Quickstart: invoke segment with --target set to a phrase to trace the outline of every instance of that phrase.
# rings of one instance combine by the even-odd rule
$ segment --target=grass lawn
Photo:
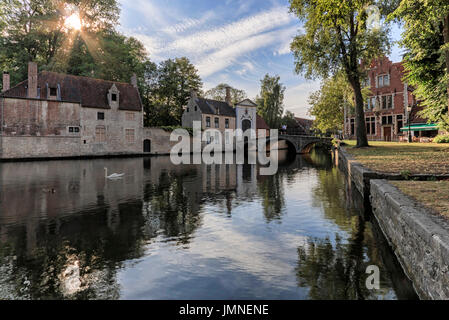
[[[405,194],[413,198],[427,207],[449,218],[449,181],[439,181],[435,182],[427,181],[392,181],[391,183],[397,187]]]
[[[353,141],[343,141],[348,145],[344,147],[352,156],[365,166],[375,171],[389,173],[402,174],[406,172],[413,174],[449,174],[449,144],[419,143],[376,142],[369,142],[370,147],[366,148],[354,148],[357,142]]]

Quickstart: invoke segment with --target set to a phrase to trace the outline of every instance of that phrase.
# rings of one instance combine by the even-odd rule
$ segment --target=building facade
[[[419,107],[411,89],[406,82],[403,82],[404,74],[404,68],[402,63],[393,63],[386,57],[379,59],[375,60],[370,66],[364,86],[370,88],[370,93],[365,103],[365,113],[366,129],[369,140],[392,141],[399,141],[408,140],[408,132],[410,127],[411,135],[417,139],[422,138],[431,138],[437,135],[439,131],[435,125],[425,126],[426,120],[418,117]],[[344,133],[347,138],[353,139],[356,135],[355,115],[346,110],[345,115]]]
[[[201,121],[202,125],[201,130],[215,129],[223,134],[225,130],[234,129],[240,129],[244,132],[250,129],[257,131],[259,123],[263,129],[267,130],[268,126],[257,114],[257,105],[249,99],[245,99],[234,106],[231,101],[230,88],[227,88],[227,94],[226,101],[222,101],[200,98],[192,91],[190,100],[184,110],[182,118],[182,126],[186,128],[193,128],[193,121]],[[206,132],[206,139],[208,144],[217,138]],[[231,142],[225,134],[225,140],[224,144],[230,144]]]
[[[130,83],[122,83],[49,72],[38,73],[36,63],[30,63],[28,69],[28,79],[11,88],[8,73],[3,76],[3,91],[0,95],[0,118],[1,122],[0,159],[69,157],[137,154],[143,153],[143,116],[142,105],[137,87],[137,80],[134,76]]]

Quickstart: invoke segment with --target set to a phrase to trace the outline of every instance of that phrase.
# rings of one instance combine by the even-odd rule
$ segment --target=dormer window
[[[108,99],[109,105],[111,108],[118,109],[119,107],[119,103],[120,93],[117,88],[115,84],[114,83],[110,89],[109,88],[108,95]]]
[[[50,96],[55,97],[57,96],[57,88],[55,87],[50,87]]]

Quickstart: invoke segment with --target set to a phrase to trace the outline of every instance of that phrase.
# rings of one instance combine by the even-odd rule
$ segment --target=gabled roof
[[[236,105],[240,106],[244,106],[257,107],[257,104],[252,101],[249,99],[244,99],[244,100],[236,104]]]
[[[228,104],[228,103],[221,101],[207,99],[201,98],[197,98],[196,97],[195,102],[198,106],[203,114],[220,115],[232,117],[235,117],[235,109]]]
[[[40,100],[46,100],[47,94],[47,83],[49,88],[60,86],[61,92],[61,101],[75,103],[79,103],[84,107],[100,108],[105,109],[110,109],[107,96],[109,89],[115,84],[120,93],[119,98],[119,110],[142,111],[142,105],[138,90],[128,83],[115,82],[85,77],[69,75],[43,71],[38,74],[38,88],[40,88]],[[27,94],[28,80],[25,80],[9,90],[3,92],[0,96],[14,98],[27,98]]]
[[[257,114],[257,122],[256,120],[257,129],[270,129],[270,128],[266,122],[261,116]]]
[[[295,117],[296,122],[300,125],[306,130],[310,130],[310,129],[313,125],[313,123],[314,121],[310,119],[299,118]]]

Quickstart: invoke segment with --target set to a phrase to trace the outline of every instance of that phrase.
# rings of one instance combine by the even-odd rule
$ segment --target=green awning
[[[439,130],[439,129],[438,125],[434,124],[414,124],[410,126],[410,131],[430,131]],[[401,128],[401,132],[408,132],[409,130],[409,126],[404,126],[406,127]]]

